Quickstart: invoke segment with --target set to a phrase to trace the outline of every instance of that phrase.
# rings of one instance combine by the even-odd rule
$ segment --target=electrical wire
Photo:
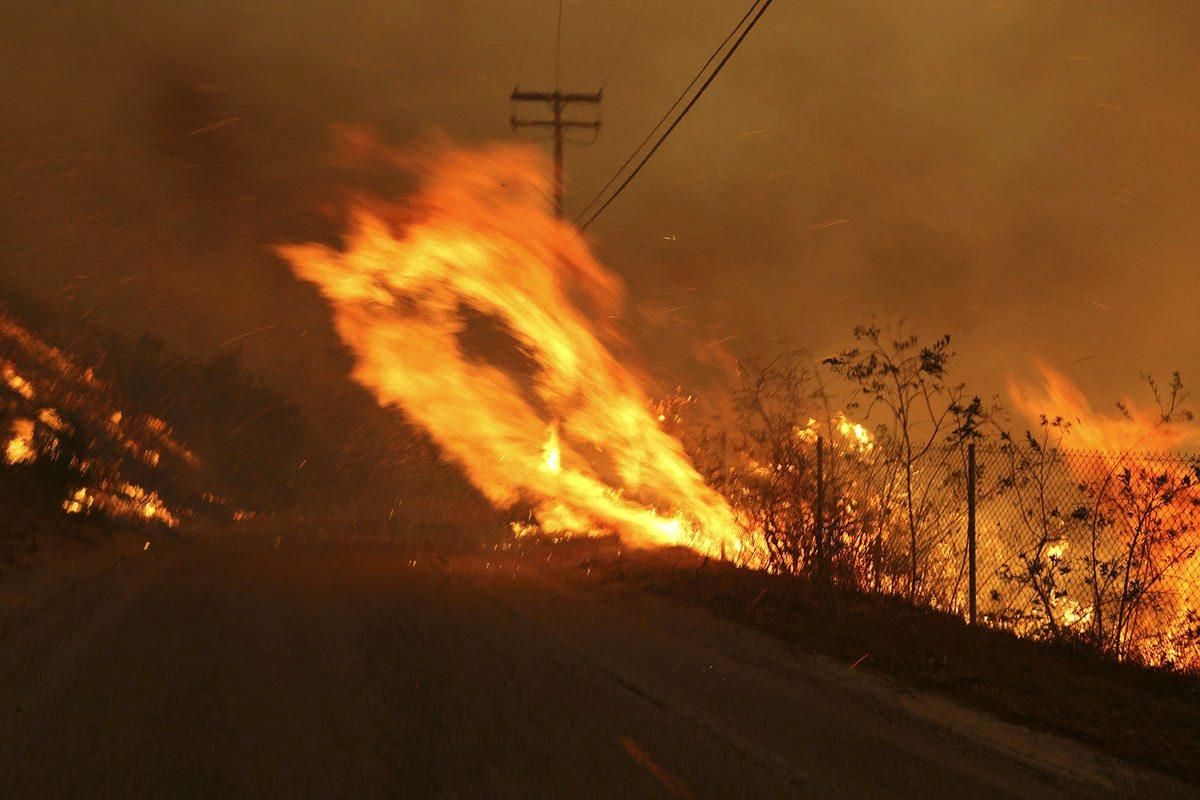
[[[725,38],[711,54],[677,98],[607,182],[578,214],[576,218],[576,224],[597,203],[651,140],[657,132],[667,121],[693,88],[701,79],[709,67],[747,21],[762,0],[754,0],[751,6]]]
[[[619,62],[622,55],[638,24],[645,9],[648,4],[649,0],[642,0],[641,4],[638,9],[614,55],[613,59],[605,73],[600,85],[601,92],[602,91],[615,68]]]
[[[576,226],[584,231],[622,192],[637,175],[695,104],[719,74],[748,35],[775,0],[754,0],[750,8],[731,32],[705,63],[697,75],[651,132],[592,200],[576,218]],[[687,93],[729,41],[736,35],[740,28],[741,33],[687,104],[633,170],[599,208],[580,225],[580,221],[641,151],[683,99]],[[743,24],[753,15],[748,24],[742,29]]]
[[[563,7],[563,0],[559,0],[558,9],[556,35],[555,68],[555,91],[559,91],[560,65],[561,42]]]

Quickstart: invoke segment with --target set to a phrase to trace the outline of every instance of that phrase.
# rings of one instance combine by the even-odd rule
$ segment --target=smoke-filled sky
[[[1077,380],[1101,403],[1136,389],[1139,369],[1196,373],[1200,181],[1200,5],[1190,0],[943,0],[777,1],[734,59],[647,168],[590,231],[601,257],[627,280],[634,305],[630,326],[683,351],[720,341],[734,355],[759,354],[784,342],[824,353],[845,345],[850,326],[875,314],[908,315],[922,330],[955,334],[966,372],[988,393],[1037,355]],[[209,0],[94,2],[28,3],[0,32],[0,83],[6,113],[0,133],[0,280],[132,333],[155,329],[180,348],[241,347],[254,364],[314,406],[338,407],[347,363],[312,288],[297,284],[270,246],[331,235],[327,214],[345,185],[363,183],[330,160],[334,124],[364,126],[396,145],[441,134],[463,144],[509,138],[510,90],[553,84],[555,0]],[[568,210],[577,210],[620,164],[745,9],[745,0],[566,0],[560,73],[564,89],[591,91],[604,84],[603,129],[594,144],[568,149]]]

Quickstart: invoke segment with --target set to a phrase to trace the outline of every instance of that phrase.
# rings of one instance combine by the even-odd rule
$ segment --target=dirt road
[[[1176,791],[1174,787],[1079,748],[938,706],[846,670],[791,655],[779,644],[693,610],[669,607],[648,598],[603,591],[580,567],[507,554],[428,556],[393,546],[306,544],[227,536],[126,553],[85,578],[74,578],[22,619],[9,621],[0,640],[0,792],[6,797],[714,797],[1053,797]],[[931,724],[930,718],[955,718],[950,729]]]

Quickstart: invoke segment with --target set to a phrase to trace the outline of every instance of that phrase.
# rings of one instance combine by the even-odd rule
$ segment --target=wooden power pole
[[[563,112],[571,103],[583,103],[597,105],[601,102],[603,92],[589,93],[564,93],[556,89],[552,92],[523,91],[518,87],[512,93],[511,98],[512,102],[544,102],[550,106],[551,118],[538,120],[523,120],[513,115],[511,121],[514,131],[520,128],[529,127],[553,128],[554,142],[554,172],[555,214],[560,220],[564,215],[563,190],[563,152],[565,131],[572,128],[582,128],[598,131],[601,124],[599,120],[591,121],[564,119]]]

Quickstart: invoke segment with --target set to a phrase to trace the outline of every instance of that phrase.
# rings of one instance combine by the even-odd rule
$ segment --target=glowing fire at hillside
[[[1103,457],[1108,475],[1101,480],[1077,473],[1075,479],[1088,486],[1094,498],[1095,513],[1117,521],[1115,541],[1104,543],[1124,552],[1124,570],[1136,592],[1162,589],[1160,603],[1149,613],[1133,621],[1117,647],[1138,649],[1153,664],[1166,660],[1195,668],[1196,648],[1188,644],[1195,635],[1197,615],[1200,611],[1200,588],[1188,577],[1200,571],[1200,528],[1196,525],[1200,467],[1184,459],[1166,462],[1150,471],[1129,456],[1142,451],[1176,452],[1195,443],[1195,431],[1177,423],[1169,412],[1179,394],[1169,397],[1168,408],[1150,410],[1127,399],[1121,402],[1119,411],[1107,414],[1096,411],[1081,390],[1062,374],[1041,365],[1042,385],[1025,385],[1010,379],[1007,386],[1014,404],[1033,421],[1058,417],[1070,425],[1061,446],[1095,451]],[[1065,610],[1064,623],[1082,628],[1093,626],[1104,609],[1089,605]],[[1064,539],[1047,552],[1058,562],[1064,560],[1072,544]],[[1083,561],[1097,560],[1094,549]]]
[[[541,528],[548,532],[616,531],[633,544],[685,544],[707,552],[742,548],[741,530],[727,501],[704,484],[677,440],[662,430],[635,375],[614,357],[596,320],[618,313],[624,297],[618,280],[596,261],[574,230],[548,214],[549,177],[542,159],[532,149],[502,145],[478,152],[447,151],[424,166],[422,190],[401,210],[354,208],[342,252],[318,245],[285,246],[279,249],[301,279],[314,283],[331,304],[337,330],[356,356],[354,378],[372,391],[381,404],[399,406],[409,418],[424,428],[490,501],[503,508],[531,501]],[[467,353],[462,343],[468,314],[483,314],[506,329],[534,366],[532,377],[524,380]]]
[[[167,423],[148,415],[129,415],[112,410],[119,397],[113,387],[96,377],[92,369],[78,365],[67,354],[45,343],[15,320],[0,311],[0,431],[1,467],[23,467],[43,461],[59,462],[73,477],[69,495],[62,500],[61,509],[68,514],[103,514],[112,518],[130,518],[157,522],[169,526],[178,526],[183,509],[173,509],[155,492],[127,479],[131,473],[153,477],[164,455],[188,467],[195,467],[198,459],[174,437]]]

